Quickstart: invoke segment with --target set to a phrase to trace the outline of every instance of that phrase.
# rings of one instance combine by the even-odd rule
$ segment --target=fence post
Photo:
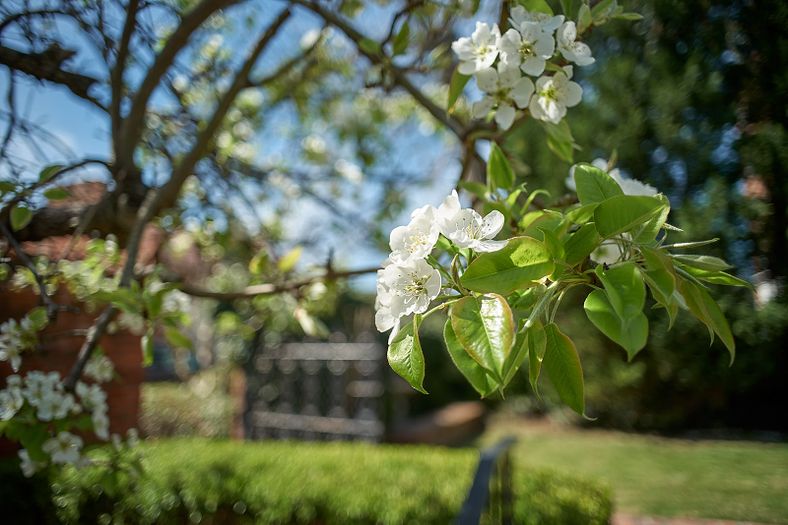
[[[478,525],[485,510],[491,509],[491,504],[496,506],[500,524],[507,525],[512,524],[513,510],[513,502],[511,482],[511,466],[509,458],[509,450],[515,441],[515,437],[506,437],[494,446],[482,451],[475,475],[455,525]],[[490,485],[497,482],[498,486],[494,493],[496,501],[492,502],[490,495]],[[499,458],[501,464],[498,466]]]

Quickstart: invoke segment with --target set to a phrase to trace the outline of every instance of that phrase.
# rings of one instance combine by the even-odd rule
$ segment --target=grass
[[[510,417],[494,419],[483,439],[486,443],[505,435],[515,435],[519,439],[512,455],[520,468],[547,466],[606,482],[613,490],[616,510],[635,515],[723,519],[788,524],[788,443],[773,443],[672,439],[605,431],[582,430],[536,422],[516,421]]]

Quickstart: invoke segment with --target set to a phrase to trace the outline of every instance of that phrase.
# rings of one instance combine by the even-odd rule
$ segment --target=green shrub
[[[478,457],[475,450],[414,446],[381,446],[341,443],[324,444],[283,442],[248,443],[187,439],[144,444],[145,476],[138,481],[126,476],[110,487],[95,469],[71,470],[57,478],[53,485],[54,500],[61,520],[66,523],[212,523],[351,524],[450,523],[456,517],[469,487]],[[550,472],[518,469],[515,464],[516,523],[604,524],[610,520],[611,504],[607,491],[592,483]]]

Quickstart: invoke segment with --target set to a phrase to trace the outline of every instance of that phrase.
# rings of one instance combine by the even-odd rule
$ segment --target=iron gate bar
[[[496,445],[481,452],[480,458],[472,484],[456,521],[454,525],[478,525],[485,510],[488,506],[490,497],[490,486],[496,473],[500,473],[501,489],[501,510],[500,523],[507,525],[512,524],[512,501],[511,478],[508,455],[511,447],[517,439],[510,436],[499,441]],[[501,469],[497,468],[498,459],[502,459]]]

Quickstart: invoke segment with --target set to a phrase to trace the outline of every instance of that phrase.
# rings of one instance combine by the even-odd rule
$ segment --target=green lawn
[[[513,422],[511,418],[496,418],[483,438],[485,444],[503,435],[515,435],[519,440],[512,454],[519,468],[531,466],[549,466],[604,481],[613,488],[617,510],[638,515],[695,517],[753,521],[765,523],[788,523],[788,444],[732,441],[695,441],[661,438],[615,432],[582,430],[548,425],[543,423]]]

